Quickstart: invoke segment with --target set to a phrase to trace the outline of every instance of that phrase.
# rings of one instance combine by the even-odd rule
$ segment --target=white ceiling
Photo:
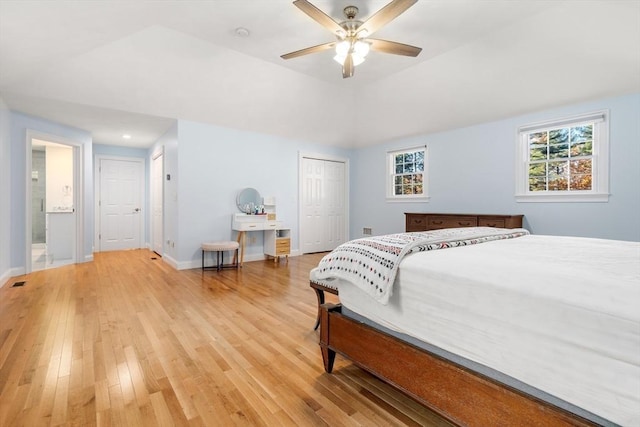
[[[333,40],[332,35],[287,0],[129,1],[0,1],[0,96],[11,109],[91,131],[95,143],[147,148],[179,118],[325,144],[354,147],[475,124],[565,104],[640,91],[640,1],[442,0],[420,0],[374,36],[424,48],[417,59],[373,52],[350,79],[343,79],[330,51],[284,61],[279,55]],[[385,5],[389,0],[311,0],[319,8],[340,21],[343,7],[351,4],[360,8],[359,18],[363,20]],[[249,37],[241,38],[234,32],[239,26],[250,30]],[[133,135],[131,140],[122,140],[123,132]]]

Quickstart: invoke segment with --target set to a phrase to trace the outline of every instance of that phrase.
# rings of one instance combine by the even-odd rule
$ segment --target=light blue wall
[[[372,227],[375,235],[404,231],[404,212],[487,213],[525,214],[525,226],[534,233],[579,236],[640,241],[640,165],[640,93],[569,106],[445,132],[408,138],[358,150],[352,160],[351,229],[351,238],[361,237],[362,227]],[[517,203],[514,198],[516,130],[521,125],[594,111],[610,109],[610,197],[608,203]],[[419,203],[388,203],[385,199],[385,181],[386,151],[408,147],[427,145],[429,154],[428,174],[430,201]]]
[[[145,179],[144,190],[145,191],[144,198],[143,213],[142,218],[144,222],[144,229],[143,242],[148,244],[149,240],[149,200],[149,167],[148,150],[144,148],[137,148],[116,146],[112,146],[97,144],[93,144],[93,166],[95,171],[96,158],[99,156],[106,156],[121,157],[141,159],[144,161],[144,175]],[[94,247],[97,248],[97,242],[94,242]],[[96,222],[98,213],[96,211]],[[94,187],[97,192],[97,187]]]
[[[80,250],[85,261],[91,260],[93,256],[92,248],[93,242],[94,219],[93,198],[93,169],[92,138],[90,133],[85,131],[12,111],[10,116],[11,126],[11,166],[10,170],[11,192],[11,212],[10,216],[11,230],[10,234],[11,250],[10,265],[12,269],[25,269],[26,238],[25,226],[26,168],[26,141],[27,129],[48,135],[57,136],[81,144],[83,148],[83,161],[84,167],[82,171],[84,204],[83,209],[84,247]]]
[[[292,232],[292,252],[298,251],[298,153],[318,153],[348,159],[352,153],[348,150],[309,144],[304,142],[188,121],[178,121],[178,140],[177,169],[168,168],[172,174],[172,181],[177,178],[178,236],[176,240],[177,260],[182,263],[199,265],[201,254],[200,248],[202,241],[235,239],[236,235],[231,231],[231,215],[238,211],[235,202],[237,192],[246,187],[254,187],[264,196],[275,196],[277,216]],[[246,258],[262,256],[262,233],[248,233],[257,240],[246,248]],[[173,196],[169,194],[169,204]]]
[[[171,174],[171,181],[165,181],[164,240],[173,242],[173,246],[165,248],[165,254],[175,266],[186,268],[199,265],[201,241],[212,239],[236,239],[231,229],[231,214],[236,212],[235,199],[237,192],[244,187],[255,187],[265,196],[276,196],[278,218],[291,228],[293,251],[298,251],[298,153],[315,153],[350,159],[350,238],[359,238],[363,227],[371,227],[376,235],[404,230],[404,212],[525,213],[525,226],[535,233],[598,237],[640,241],[640,224],[636,219],[640,213],[640,93],[574,105],[430,135],[422,135],[355,150],[347,150],[187,121],[178,121],[149,151],[97,145],[92,148],[91,137],[87,132],[19,113],[9,112],[0,100],[0,279],[19,273],[25,262],[25,145],[27,128],[77,141],[84,145],[85,236],[84,253],[86,260],[92,256],[94,218],[93,201],[93,159],[95,154],[146,158],[147,213],[149,212],[148,165],[153,152],[163,146],[165,174]],[[516,203],[514,199],[514,164],[517,126],[602,109],[610,109],[610,198],[608,203]],[[385,199],[386,152],[390,150],[427,144],[429,152],[429,185],[431,198],[428,203],[388,203]],[[247,256],[257,258],[262,254],[262,235],[256,232],[256,242],[247,247]],[[149,242],[148,224],[144,241]]]
[[[11,192],[10,165],[10,153],[11,149],[10,136],[10,113],[1,97],[0,100],[0,288],[11,275],[10,270],[10,196]]]

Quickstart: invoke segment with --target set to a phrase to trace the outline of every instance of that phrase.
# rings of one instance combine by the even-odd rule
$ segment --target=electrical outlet
[[[363,235],[372,235],[372,228],[370,227],[364,227],[363,230]]]

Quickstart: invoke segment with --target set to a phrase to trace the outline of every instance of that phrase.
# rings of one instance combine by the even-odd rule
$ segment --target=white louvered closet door
[[[301,219],[301,253],[309,253],[330,251],[345,241],[346,222],[345,177],[345,162],[302,157],[302,167],[301,181],[302,188]]]

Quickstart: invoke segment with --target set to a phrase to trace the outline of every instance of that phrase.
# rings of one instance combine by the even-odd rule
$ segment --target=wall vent
[[[26,283],[26,281],[18,281],[20,282],[16,282],[10,287],[21,287],[25,285]]]
[[[364,227],[363,230],[363,235],[372,235],[372,228],[368,227]]]

